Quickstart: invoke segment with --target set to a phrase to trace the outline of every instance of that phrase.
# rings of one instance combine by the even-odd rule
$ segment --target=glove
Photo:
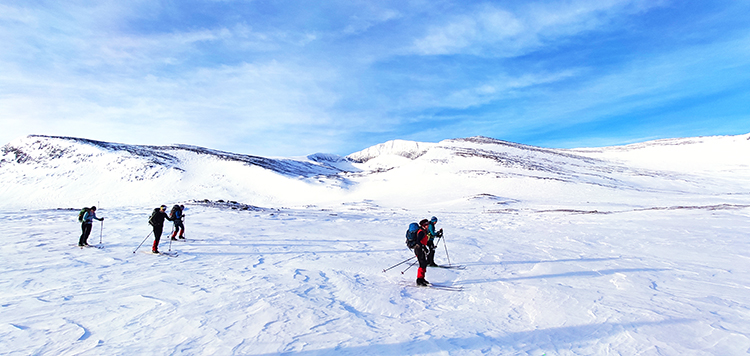
[[[443,235],[443,229],[441,228],[437,233],[437,237],[442,237]]]

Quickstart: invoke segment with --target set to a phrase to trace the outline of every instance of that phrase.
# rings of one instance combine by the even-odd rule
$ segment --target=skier
[[[425,286],[429,285],[429,282],[425,280],[425,276],[428,264],[427,258],[429,251],[428,245],[429,241],[428,227],[429,223],[428,219],[424,219],[419,222],[420,229],[417,233],[417,242],[414,247],[414,251],[418,261],[419,265],[417,272],[417,277],[416,284],[419,286]]]
[[[155,209],[150,218],[148,223],[152,225],[155,239],[153,244],[152,251],[154,253],[159,253],[158,248],[159,243],[163,228],[164,219],[171,221],[173,221],[173,219],[169,217],[165,211],[167,207],[165,205],[161,205],[160,208]]]
[[[95,214],[96,210],[96,206],[92,206],[92,207],[86,210],[83,216],[81,228],[82,228],[82,235],[80,236],[78,246],[90,246],[87,242],[92,229],[93,220],[95,219],[101,221],[105,218],[97,218]]]
[[[443,232],[442,228],[438,231],[435,230],[435,225],[439,219],[433,215],[428,223],[428,227],[427,232],[429,236],[428,241],[427,247],[430,249],[427,255],[427,260],[428,266],[435,267],[439,266],[434,262],[435,249],[434,238],[442,236]]]
[[[170,216],[173,220],[174,226],[174,231],[171,236],[171,240],[177,240],[176,236],[177,236],[179,230],[179,239],[185,239],[184,234],[185,228],[183,223],[184,213],[183,214],[184,205],[175,205],[170,212]]]

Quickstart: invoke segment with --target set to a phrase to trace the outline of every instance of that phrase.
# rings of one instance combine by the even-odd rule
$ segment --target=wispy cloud
[[[685,110],[686,115],[702,115],[700,110],[685,109],[685,98],[721,98],[727,117],[738,114],[747,71],[747,24],[734,16],[749,8],[742,3],[705,3],[688,6],[678,2],[655,0],[488,1],[484,2],[403,0],[368,1],[364,0],[313,2],[300,7],[298,1],[196,1],[60,2],[42,0],[28,4],[0,4],[0,140],[5,141],[31,133],[79,136],[112,141],[152,144],[187,143],[240,152],[271,155],[300,155],[322,150],[346,154],[386,140],[400,138],[431,141],[478,134],[537,144],[614,135],[601,130],[578,130],[581,126],[606,127],[614,120],[635,122],[619,132],[673,125],[700,127],[700,119],[643,124],[659,110]],[[618,136],[614,141],[647,135],[630,133]],[[555,130],[568,136],[544,141]]]
[[[472,7],[468,13],[455,15],[429,28],[426,35],[414,41],[413,52],[424,55],[441,55],[464,54],[492,56],[515,56],[522,55],[559,40],[585,32],[600,29],[613,21],[636,12],[644,11],[651,7],[660,6],[664,1],[626,0],[580,0],[560,2],[533,2],[517,7],[513,11],[487,3]]]

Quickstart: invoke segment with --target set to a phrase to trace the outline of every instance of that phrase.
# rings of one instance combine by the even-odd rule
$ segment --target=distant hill
[[[188,145],[158,146],[129,145],[78,138],[31,135],[6,144],[0,152],[0,207],[21,207],[50,208],[83,206],[98,202],[111,206],[150,205],[200,199],[228,199],[258,206],[325,205],[367,201],[390,207],[425,208],[476,201],[475,197],[495,197],[504,202],[544,201],[550,197],[573,205],[594,204],[589,197],[604,198],[636,205],[652,192],[671,193],[678,202],[681,193],[690,193],[708,196],[750,194],[750,135],[660,140],[625,146],[568,150],[542,148],[482,137],[461,138],[432,143],[397,140],[377,145],[344,157],[319,153],[300,159],[276,159],[231,153]]]

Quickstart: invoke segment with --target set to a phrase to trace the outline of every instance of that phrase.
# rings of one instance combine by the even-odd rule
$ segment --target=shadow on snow
[[[405,342],[393,344],[380,344],[348,347],[342,346],[318,350],[292,351],[282,351],[277,353],[255,354],[259,356],[282,355],[312,356],[321,355],[394,355],[436,353],[441,351],[478,350],[484,353],[496,352],[502,350],[510,352],[515,351],[531,351],[535,350],[550,351],[580,347],[599,340],[610,338],[619,334],[644,327],[658,327],[673,324],[682,324],[694,322],[690,319],[670,319],[661,321],[649,321],[626,323],[604,323],[551,328],[509,333],[503,336],[495,337],[479,334],[475,336],[451,338],[433,338],[421,340],[412,340]]]

